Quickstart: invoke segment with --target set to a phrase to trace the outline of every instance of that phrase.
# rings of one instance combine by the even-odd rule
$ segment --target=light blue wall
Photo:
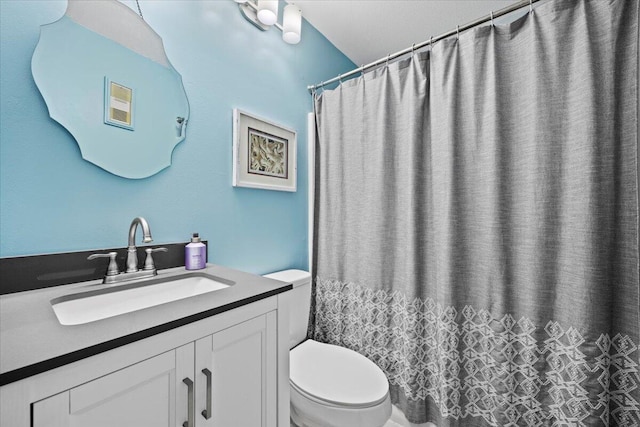
[[[66,0],[24,1],[0,0],[0,257],[126,246],[128,224],[136,216],[143,216],[149,221],[156,244],[184,241],[195,231],[209,241],[209,258],[211,262],[258,273],[284,268],[307,268],[307,112],[311,111],[311,99],[305,87],[351,69],[355,66],[311,26],[304,22],[301,44],[293,46],[283,43],[279,30],[260,32],[244,20],[233,0],[199,1],[140,1],[144,18],[163,39],[168,56],[174,66],[182,75],[191,110],[187,139],[174,150],[172,166],[152,177],[140,180],[129,180],[115,176],[81,159],[77,144],[67,131],[48,117],[47,109],[31,76],[30,60],[39,36],[39,25],[55,21],[65,12]],[[298,133],[298,191],[293,193],[231,187],[232,139],[232,109],[236,107],[295,129]]]

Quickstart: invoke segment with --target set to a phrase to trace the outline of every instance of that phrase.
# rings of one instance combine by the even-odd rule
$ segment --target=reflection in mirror
[[[148,177],[157,173],[170,165],[173,148],[184,139],[189,115],[189,106],[181,77],[168,60],[161,39],[141,17],[128,7],[116,0],[95,1],[69,0],[64,16],[56,22],[42,26],[40,39],[32,57],[32,75],[46,103],[51,117],[67,129],[77,141],[84,159],[118,176],[135,179]]]

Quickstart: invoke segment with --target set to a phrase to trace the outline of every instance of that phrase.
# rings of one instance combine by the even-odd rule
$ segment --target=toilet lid
[[[312,397],[334,404],[348,406],[359,406],[374,405],[384,400],[388,392],[388,382],[382,370],[367,358],[352,350],[338,346],[307,340],[295,348],[290,353],[290,380],[296,387]]]

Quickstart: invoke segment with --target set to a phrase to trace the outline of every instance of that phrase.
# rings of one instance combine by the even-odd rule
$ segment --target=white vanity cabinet
[[[196,425],[209,427],[218,426],[252,426],[261,427],[276,426],[276,376],[277,368],[275,340],[269,338],[276,328],[276,317],[274,313],[266,314],[196,341],[196,388],[197,392]],[[212,415],[207,421],[204,417],[205,412]],[[209,378],[205,373],[205,368],[209,370]],[[211,407],[206,407],[206,403],[211,403]]]
[[[176,425],[177,393],[180,389],[181,378],[185,375],[191,376],[193,361],[188,359],[188,353],[193,354],[193,345],[188,345],[183,348],[170,351],[96,379],[33,404],[33,427],[89,426],[95,427],[128,426],[150,427],[163,426],[169,427]]]
[[[31,427],[147,427],[268,427],[289,426],[288,355],[288,317],[286,302],[287,292],[212,316],[2,387],[2,407],[1,426]]]

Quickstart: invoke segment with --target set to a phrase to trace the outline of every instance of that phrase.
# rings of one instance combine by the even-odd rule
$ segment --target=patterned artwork
[[[288,141],[284,139],[250,128],[248,128],[249,138],[248,148],[249,152],[248,161],[248,173],[287,179],[288,175],[287,167],[288,163],[287,155]]]
[[[316,278],[316,327],[313,335],[316,340],[348,347],[368,357],[384,370],[391,384],[400,388],[410,400],[433,398],[442,416],[458,420],[473,417],[481,419],[489,426],[640,426],[640,383],[638,343],[634,343],[627,335],[618,334],[611,336],[605,331],[594,339],[588,340],[575,328],[550,320],[544,325],[536,325],[526,317],[518,319],[509,314],[496,319],[487,310],[466,306],[460,311],[451,306],[443,306],[431,299],[409,299],[402,293],[371,289],[357,284]]]
[[[295,131],[276,123],[252,115],[235,108],[233,112],[233,147],[232,186],[237,187],[245,187],[269,190],[295,192],[297,188],[297,140]]]

